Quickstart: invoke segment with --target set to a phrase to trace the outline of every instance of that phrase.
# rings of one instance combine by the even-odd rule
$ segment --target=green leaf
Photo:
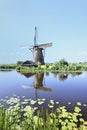
[[[28,102],[25,102],[25,101],[20,104],[28,104]]]
[[[36,126],[37,124],[38,126],[38,116],[34,116],[33,120]]]
[[[49,109],[50,108],[53,108],[55,106],[51,105],[48,104]]]
[[[73,114],[72,118],[74,122],[78,122],[77,117]]]
[[[41,105],[45,102],[42,101],[38,101],[38,104]]]
[[[67,130],[67,126],[62,126],[62,130]]]
[[[31,100],[30,103],[32,105],[34,105],[36,102],[37,101]]]
[[[77,114],[78,113],[82,110],[78,107],[75,107],[74,110]]]
[[[79,122],[84,122],[84,119],[82,118],[78,119],[81,121]]]
[[[54,100],[50,100],[50,104],[54,105]]]
[[[82,105],[81,102],[77,102],[77,105],[80,106]]]

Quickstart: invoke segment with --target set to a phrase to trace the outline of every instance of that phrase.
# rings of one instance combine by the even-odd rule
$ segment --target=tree
[[[61,66],[66,66],[64,65],[68,66],[69,65],[67,61],[65,59],[61,59],[59,62],[60,67]]]

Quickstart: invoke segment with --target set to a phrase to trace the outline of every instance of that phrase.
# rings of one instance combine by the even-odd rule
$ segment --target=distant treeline
[[[0,64],[0,70],[7,70],[16,69],[16,66],[18,65],[14,64]]]

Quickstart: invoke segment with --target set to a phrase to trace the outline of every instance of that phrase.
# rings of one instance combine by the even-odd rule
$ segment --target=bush
[[[23,61],[17,61],[17,65],[22,65],[23,63]]]
[[[61,66],[66,66],[64,65],[68,66],[68,62],[64,59],[61,59],[59,62],[60,67]]]

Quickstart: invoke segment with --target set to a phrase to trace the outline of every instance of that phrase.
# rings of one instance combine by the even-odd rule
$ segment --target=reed
[[[82,117],[81,110],[79,106],[82,104],[79,101],[75,107],[73,113],[67,111],[66,107],[64,106],[58,106],[54,111],[54,106],[59,102],[55,102],[52,100],[51,99],[48,105],[48,107],[45,111],[43,107],[44,101],[43,99],[40,99],[37,101],[32,100],[28,99],[27,98],[25,102],[26,102],[30,101],[30,105],[22,105],[27,103],[22,102],[22,104],[19,99],[15,98],[11,98],[11,99],[6,102],[9,104],[9,107],[7,108],[1,105],[0,106],[0,130],[86,130],[87,128],[87,121],[85,121]],[[34,104],[38,104],[42,109],[41,110],[34,106]]]

